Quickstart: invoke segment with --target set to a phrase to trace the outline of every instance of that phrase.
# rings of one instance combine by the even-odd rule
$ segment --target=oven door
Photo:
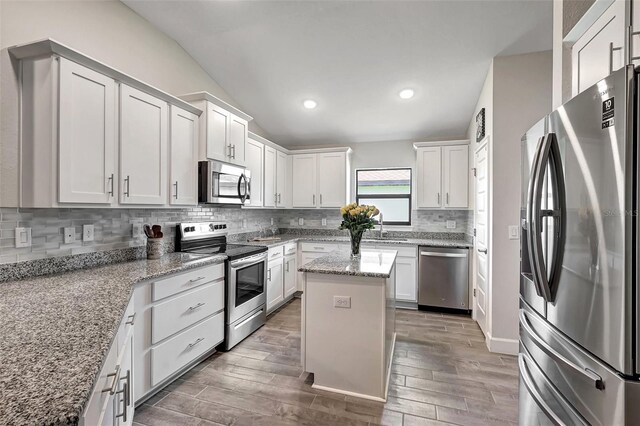
[[[256,255],[236,260],[230,261],[228,271],[227,306],[227,323],[233,323],[266,303],[266,290],[267,252]]]
[[[244,168],[214,161],[206,161],[205,171],[200,173],[200,178],[205,180],[200,182],[201,190],[206,191],[204,199],[199,200],[203,202],[217,204],[231,204],[242,205],[250,199],[250,172]]]

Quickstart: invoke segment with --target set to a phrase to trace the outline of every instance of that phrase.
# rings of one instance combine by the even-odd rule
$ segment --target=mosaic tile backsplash
[[[38,259],[144,246],[146,241],[144,234],[133,236],[133,224],[160,224],[163,228],[165,239],[173,243],[175,223],[197,221],[227,221],[230,234],[257,232],[271,227],[284,228],[333,229],[338,227],[341,220],[338,209],[307,210],[301,209],[280,210],[276,209],[247,209],[203,206],[190,208],[172,209],[32,209],[0,208],[0,263],[11,263]],[[420,232],[451,232],[471,234],[473,227],[473,212],[466,210],[412,211],[412,230]],[[32,229],[32,247],[15,248],[15,227],[27,227]],[[94,241],[82,242],[82,228],[84,224],[94,224]],[[64,244],[63,233],[65,227],[75,227],[76,242]],[[455,229],[445,228],[448,220],[456,221]],[[322,226],[322,218],[326,219],[326,226]],[[304,224],[298,224],[301,217]]]

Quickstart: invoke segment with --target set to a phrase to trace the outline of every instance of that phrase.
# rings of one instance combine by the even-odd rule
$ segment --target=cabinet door
[[[206,133],[206,154],[207,158],[222,161],[230,161],[231,148],[229,142],[229,134],[231,122],[231,114],[226,110],[211,103],[207,102]]]
[[[245,203],[246,206],[257,207],[263,206],[263,181],[264,157],[265,145],[250,138],[247,141],[245,156],[246,162],[246,166],[250,173],[251,184],[250,189],[250,198],[248,203]]]
[[[277,158],[277,154],[275,149],[265,145],[265,155],[264,188],[264,207],[275,207],[277,198],[276,191]]]
[[[170,144],[171,148],[170,169],[170,204],[175,205],[197,205],[197,199],[198,125],[198,116],[175,106],[171,106],[171,133]]]
[[[396,299],[402,301],[413,302],[417,302],[417,276],[416,259],[412,258],[398,257],[396,261]]]
[[[626,47],[625,38],[626,16],[625,0],[616,0],[575,43],[572,48],[572,96],[576,95],[626,64],[625,55]]]
[[[284,300],[283,261],[281,257],[280,259],[269,262],[268,266],[267,281],[267,313],[271,312],[274,309]]]
[[[231,115],[230,129],[229,134],[229,142],[231,149],[231,162],[240,165],[245,165],[245,147],[248,136],[248,125],[247,121],[238,117]]]
[[[284,299],[292,295],[296,292],[297,288],[297,276],[298,276],[296,264],[296,254],[284,257]]]
[[[292,156],[292,206],[295,208],[308,208],[317,206],[316,194],[317,190],[316,179],[316,154],[298,154]]]
[[[276,206],[279,207],[285,207],[287,204],[287,193],[286,189],[287,175],[287,166],[288,156],[283,152],[277,150],[276,171],[276,195],[277,193]]]
[[[60,57],[59,129],[59,178],[58,201],[62,203],[111,203],[114,199],[116,160],[116,87],[115,80]]]
[[[318,202],[319,207],[341,207],[347,202],[346,197],[346,189],[347,185],[346,178],[346,153],[342,152],[336,153],[324,153],[318,154],[318,167],[317,176],[319,197]]]
[[[424,148],[418,148],[417,153],[417,199],[418,207],[425,208],[437,208],[443,206],[441,192],[442,182],[441,151],[441,147],[428,147]]]
[[[132,330],[127,336],[126,344],[121,352],[120,373],[118,386],[118,390],[115,395],[115,413],[116,425],[121,426],[131,426],[133,423],[134,412],[133,381],[134,376],[133,367],[133,344],[134,334]]]
[[[121,138],[120,142],[121,190],[120,202],[124,204],[166,204],[167,170],[166,156],[168,133],[168,107],[167,103],[152,96],[122,84],[121,89]]]
[[[443,166],[444,206],[448,208],[464,208],[468,207],[468,190],[469,170],[468,145],[458,145],[456,146],[446,146],[442,148],[443,154]]]

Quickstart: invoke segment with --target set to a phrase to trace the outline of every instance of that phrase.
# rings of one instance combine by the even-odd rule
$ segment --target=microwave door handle
[[[238,187],[237,185],[238,196],[242,203],[244,203],[246,199],[247,194],[246,189],[246,185],[247,181],[245,175],[241,174],[238,180]],[[244,187],[244,193],[240,190]],[[244,184],[243,186],[243,182],[244,180]]]

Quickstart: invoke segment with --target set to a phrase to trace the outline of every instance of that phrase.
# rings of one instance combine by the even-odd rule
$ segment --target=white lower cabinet
[[[297,243],[288,243],[283,246],[279,246],[269,249],[268,256],[267,285],[267,314],[269,314],[289,300],[297,290],[298,283],[297,262]]]
[[[294,294],[297,290],[297,279],[298,275],[297,268],[297,259],[296,250],[294,252],[285,256],[284,261],[284,298],[286,299]]]
[[[183,272],[151,282],[140,283],[134,288],[135,307],[137,316],[135,325],[134,358],[136,369],[133,390],[133,401],[140,402],[146,399],[212,352],[224,339],[224,264],[217,264]]]
[[[99,374],[83,414],[78,423],[82,426],[126,426],[132,424],[134,413],[133,387],[134,369],[133,355],[134,339],[134,325],[135,315],[134,310],[135,304],[133,298],[129,304],[115,338],[106,356],[102,369]]]
[[[267,315],[271,312],[283,302],[284,298],[283,285],[284,287],[283,274],[283,258],[281,257],[268,263],[267,282]]]
[[[413,302],[417,302],[417,259],[408,257],[398,257],[396,261],[396,301]]]

